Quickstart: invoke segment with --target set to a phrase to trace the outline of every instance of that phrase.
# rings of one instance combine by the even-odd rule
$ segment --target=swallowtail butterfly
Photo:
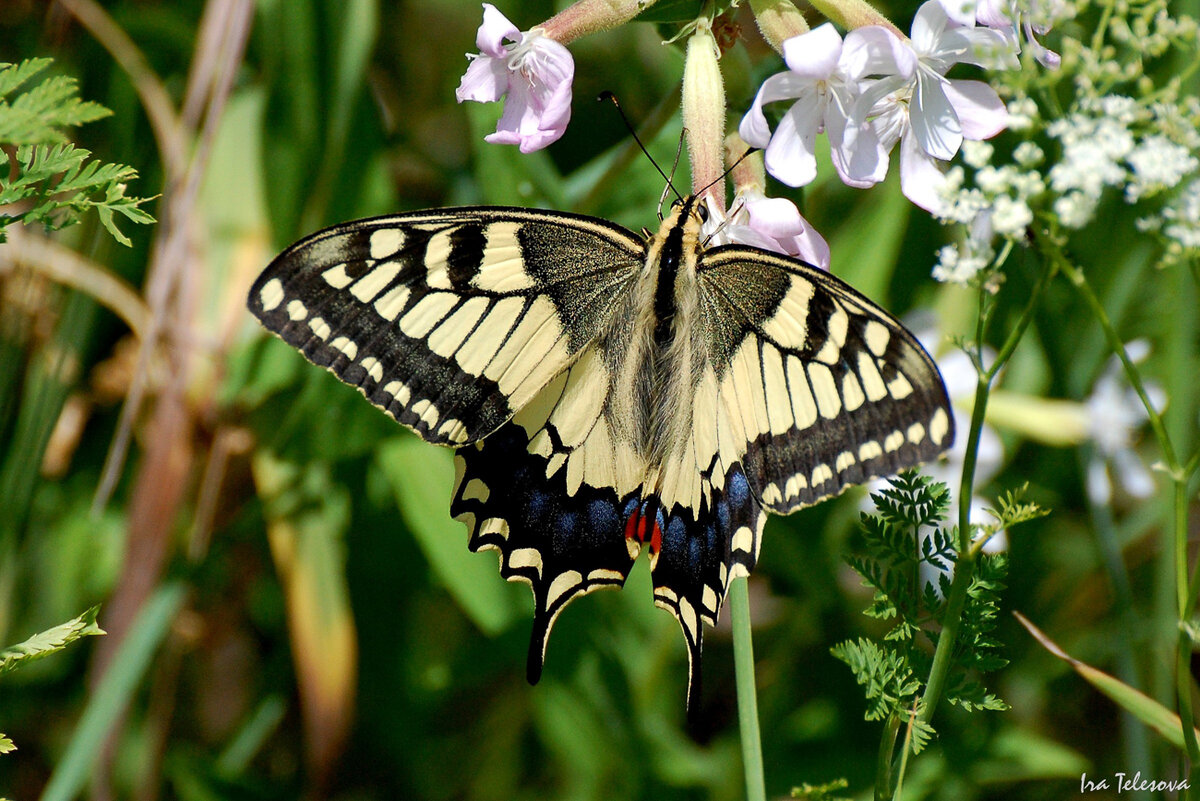
[[[313,234],[282,252],[253,284],[248,306],[266,327],[427,441],[458,449],[451,513],[468,526],[470,550],[498,549],[502,577],[528,582],[536,600],[527,678],[538,681],[551,626],[568,601],[598,588],[622,585],[639,551],[648,550],[656,604],[673,612],[682,627],[689,653],[689,707],[698,691],[703,622],[714,625],[731,579],[749,574],[758,557],[766,511],[785,514],[939,455],[953,443],[953,418],[939,370],[917,341],[896,319],[838,279],[803,262],[743,245],[708,246],[702,241],[703,205],[692,196],[677,202],[656,233],[642,237],[604,220],[573,214],[499,207],[439,209],[350,222]]]

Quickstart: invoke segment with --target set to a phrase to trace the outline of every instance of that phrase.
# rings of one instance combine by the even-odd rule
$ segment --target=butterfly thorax
[[[704,358],[703,338],[699,336],[696,267],[700,244],[701,221],[696,198],[689,197],[677,204],[646,243],[644,264],[635,290],[629,294],[629,315],[614,315],[624,326],[610,333],[622,362],[614,374],[610,419],[615,428],[627,436],[646,466],[648,480],[652,482],[664,463],[675,456],[671,448],[687,441],[687,432],[692,425],[691,394],[695,375]]]

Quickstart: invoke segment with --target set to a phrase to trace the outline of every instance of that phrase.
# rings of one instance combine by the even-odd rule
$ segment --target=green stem
[[[1104,332],[1111,349],[1121,362],[1128,380],[1144,406],[1149,423],[1160,448],[1173,486],[1174,498],[1171,517],[1174,536],[1174,559],[1178,618],[1181,624],[1187,621],[1200,593],[1200,583],[1195,575],[1188,579],[1188,542],[1187,487],[1191,474],[1179,462],[1163,419],[1151,402],[1139,372],[1126,352],[1123,342],[1082,270],[1070,261],[1052,237],[1039,238],[1044,252],[1051,256],[1084,299]],[[1200,764],[1200,746],[1195,735],[1190,664],[1191,642],[1181,631],[1176,638],[1176,700],[1183,729],[1185,749],[1192,766]]]
[[[874,801],[892,801],[892,780],[893,774],[892,757],[900,725],[899,717],[894,712],[886,719],[884,732],[880,745],[877,762],[876,779],[874,794]]]
[[[1127,354],[1123,342],[1111,322],[1099,299],[1087,281],[1083,271],[1070,262],[1055,245],[1054,252],[1056,266],[1065,274],[1087,303],[1103,330],[1113,352],[1122,363],[1128,380],[1146,409],[1150,425],[1164,457],[1165,461],[1173,479],[1177,479],[1182,471],[1161,417],[1151,402],[1138,370]]]
[[[757,704],[747,578],[742,578],[731,581],[729,593],[733,632],[735,672],[739,722],[747,797],[747,801],[765,801],[766,797],[761,740]]]
[[[978,447],[990,389],[1000,371],[1010,358],[1031,321],[1038,301],[1055,270],[1052,263],[1040,276],[1018,321],[1002,346],[991,366],[984,369],[982,362],[982,336],[985,326],[984,320],[986,297],[981,294],[981,307],[976,330],[981,339],[976,343],[975,361],[980,370],[973,406],[959,493],[959,552],[949,593],[942,631],[939,636],[919,712],[920,721],[927,722],[932,718],[944,689],[968,591],[973,576],[977,553],[971,546],[971,531],[969,522],[970,500],[973,496]]]
[[[930,672],[921,701],[919,716],[924,723],[931,719],[943,692],[967,596],[967,590],[973,577],[976,556],[970,545],[969,515],[978,449],[990,385],[986,374],[981,374],[977,385],[959,493],[959,554],[954,567],[954,574],[948,596],[942,631],[939,635]]]
[[[901,801],[902,795],[903,781],[907,765],[908,758],[911,751],[911,739],[916,717],[916,711],[915,709],[910,712],[908,724],[905,731],[905,737],[903,741],[895,793],[893,801]]]

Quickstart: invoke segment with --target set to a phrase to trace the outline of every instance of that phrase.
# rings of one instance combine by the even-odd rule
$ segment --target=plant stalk
[[[733,632],[735,671],[739,724],[747,797],[747,801],[765,801],[766,797],[760,729],[759,724],[754,669],[754,662],[749,605],[748,580],[743,577],[732,581],[730,585],[729,594]]]

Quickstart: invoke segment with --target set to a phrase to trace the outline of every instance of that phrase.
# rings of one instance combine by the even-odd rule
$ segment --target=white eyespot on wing
[[[873,355],[877,357],[883,357],[891,338],[891,333],[885,325],[875,320],[871,320],[866,323],[864,334],[864,339],[868,348]]]
[[[401,284],[390,289],[375,301],[374,306],[377,313],[387,321],[392,322],[398,318],[406,305],[411,294],[411,290],[407,285]]]
[[[835,304],[835,312],[827,319],[828,335],[815,357],[818,361],[828,364],[836,364],[841,358],[842,349],[845,346],[849,323],[849,318],[846,311],[841,304]]]
[[[332,330],[329,324],[319,317],[313,317],[309,322],[310,328],[315,336],[326,341],[331,334]]]
[[[286,308],[289,318],[294,321],[300,321],[306,318],[308,314],[307,306],[299,299],[293,299],[288,304]]]
[[[382,381],[383,375],[383,368],[379,361],[374,357],[368,357],[363,359],[360,365],[369,377],[373,379],[376,383]]]
[[[763,333],[776,343],[790,343],[796,341],[798,332],[802,334],[806,331],[809,305],[816,291],[815,285],[809,280],[789,274],[788,279],[790,283],[777,307],[769,318],[762,325]]]
[[[929,427],[929,435],[931,440],[937,445],[941,445],[948,432],[949,426],[948,416],[944,409],[938,408],[935,412],[931,419]]]
[[[491,293],[504,294],[525,292],[537,286],[534,277],[527,271],[517,234],[523,224],[511,222],[498,222],[488,225],[485,231],[487,245],[485,258],[479,270],[471,279],[471,284],[479,290]]]

